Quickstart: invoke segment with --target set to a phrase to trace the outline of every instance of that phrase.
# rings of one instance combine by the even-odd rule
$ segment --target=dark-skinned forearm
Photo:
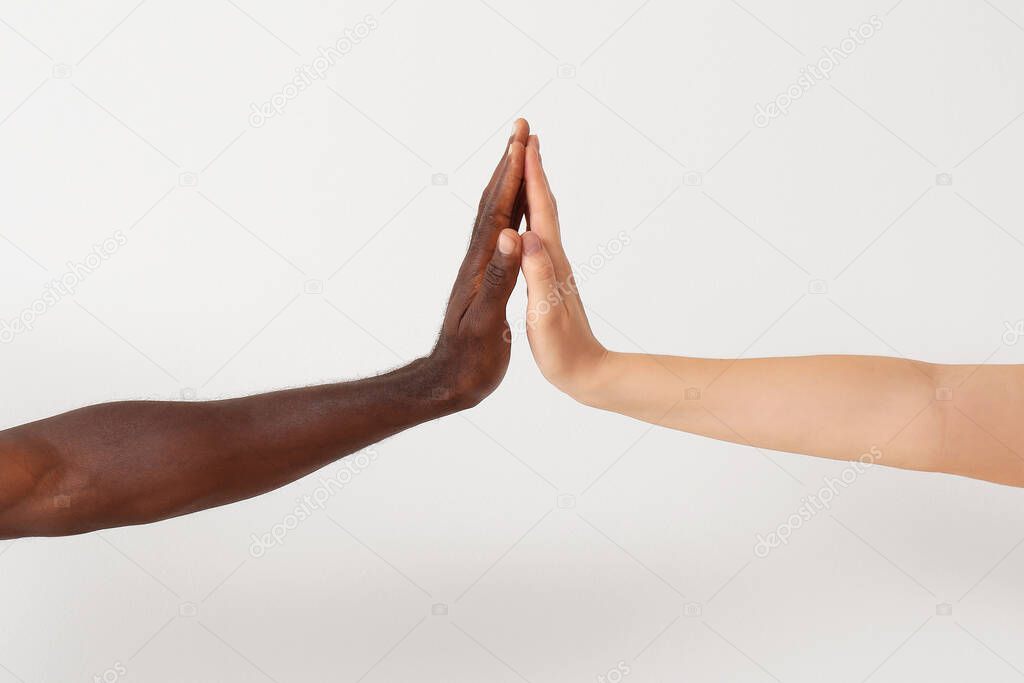
[[[252,497],[291,482],[339,458],[414,425],[475,405],[498,386],[508,367],[511,343],[505,309],[518,274],[521,251],[517,230],[523,215],[522,183],[528,124],[518,119],[482,197],[465,259],[453,286],[436,346],[429,356],[382,376],[351,382],[284,391],[230,400],[198,403],[130,402],[97,405],[0,432],[0,538],[36,535],[62,535],[159,520]]]
[[[0,501],[0,537],[70,534],[117,526],[151,522],[252,497],[291,482],[335,460],[414,425],[446,415],[478,401],[453,387],[452,373],[433,359],[422,359],[392,372],[368,379],[209,402],[125,402],[96,405],[18,427],[0,435],[31,487],[6,507]]]

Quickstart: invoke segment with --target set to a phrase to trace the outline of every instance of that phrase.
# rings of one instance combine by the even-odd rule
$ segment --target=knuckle
[[[486,225],[493,227],[495,226],[506,227],[510,224],[511,218],[510,212],[501,210],[495,207],[490,207],[483,213],[483,219]]]
[[[482,200],[478,212],[477,224],[480,226],[492,227],[496,225],[507,226],[510,220],[510,212],[500,207],[491,199]]]
[[[507,268],[491,260],[487,266],[484,273],[484,282],[491,286],[500,286],[505,280],[508,272]]]
[[[535,273],[540,280],[546,281],[554,279],[554,268],[552,263],[548,261],[535,265]]]

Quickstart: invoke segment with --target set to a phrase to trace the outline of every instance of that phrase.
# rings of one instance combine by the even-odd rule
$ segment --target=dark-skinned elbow
[[[8,539],[37,536],[57,536],[82,532],[81,516],[84,488],[79,481],[83,478],[73,474],[56,459],[48,457],[47,453],[10,438],[0,439],[0,538]]]

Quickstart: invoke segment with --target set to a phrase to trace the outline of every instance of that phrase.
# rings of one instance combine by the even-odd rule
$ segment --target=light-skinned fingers
[[[534,326],[556,306],[560,303],[558,283],[554,266],[541,239],[531,230],[522,235],[522,271],[527,282],[528,294],[527,326]]]
[[[551,203],[554,209],[556,217],[556,227],[557,225],[558,202],[551,188],[549,179],[544,166],[543,155],[541,151],[539,136],[531,136],[535,138],[535,149],[540,170],[540,174],[543,186],[547,191]]]
[[[563,248],[558,221],[557,210],[544,173],[539,153],[539,141],[536,136],[531,136],[527,147],[524,167],[528,212],[527,216],[529,229],[540,237],[554,264],[556,275],[559,279],[565,280],[571,275],[571,268]]]
[[[544,176],[539,154],[538,140],[536,136],[530,136],[526,151],[524,170],[526,182],[526,192],[529,208],[530,230],[534,231],[547,242],[557,237],[557,214]]]

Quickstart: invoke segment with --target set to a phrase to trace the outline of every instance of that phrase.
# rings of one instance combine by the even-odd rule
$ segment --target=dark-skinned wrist
[[[451,413],[473,408],[494,391],[504,374],[504,368],[493,368],[481,358],[472,356],[478,351],[470,349],[457,349],[453,347],[457,342],[451,344],[439,343],[427,358],[423,359],[425,364],[424,372],[432,386],[432,394],[439,406]]]
[[[422,403],[433,419],[459,412],[475,405],[457,385],[455,378],[456,369],[451,361],[433,352],[427,356],[414,361],[401,370],[409,377],[407,384],[410,394]]]

